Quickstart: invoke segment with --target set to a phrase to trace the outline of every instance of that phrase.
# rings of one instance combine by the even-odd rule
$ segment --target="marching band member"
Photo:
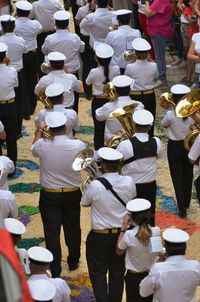
[[[89,273],[96,301],[101,302],[99,301],[121,302],[123,291],[123,281],[125,269],[124,264],[124,255],[120,256],[116,255],[116,245],[123,218],[126,213],[126,203],[130,200],[135,197],[136,193],[134,180],[127,176],[120,176],[119,171],[120,163],[123,156],[120,152],[111,148],[104,147],[97,150],[101,161],[101,168],[103,172],[102,176],[96,180],[92,181],[88,186],[82,197],[81,202],[81,206],[91,206],[91,230],[87,237],[86,244],[86,256]],[[108,272],[108,284],[106,276]]]
[[[14,218],[18,216],[18,211],[16,202],[14,194],[11,191],[5,190],[0,189],[0,212],[3,218],[7,218],[9,217]],[[2,167],[0,162],[0,171]]]
[[[47,249],[43,247],[34,246],[30,248],[29,248],[27,252],[28,253],[29,261],[29,266],[31,275],[28,280],[29,285],[36,280],[48,280],[53,284],[55,285],[56,291],[55,297],[53,298],[53,302],[69,302],[71,301],[70,297],[70,293],[71,291],[66,281],[60,278],[52,278],[48,276],[48,271],[50,267],[50,264],[53,260],[53,256],[51,252]]]
[[[192,192],[193,172],[193,166],[188,160],[188,152],[184,146],[184,140],[191,130],[190,128],[194,121],[191,117],[181,119],[176,117],[174,110],[170,110],[164,117],[161,123],[161,125],[167,128],[168,134],[168,139],[167,155],[170,171],[170,173],[175,193],[179,211],[179,217],[185,218],[187,214],[187,209],[190,205],[191,196]],[[185,85],[177,84],[172,86],[170,90],[172,94],[172,99],[175,104],[178,103],[182,96],[191,91],[191,89]]]
[[[7,65],[7,59],[6,55],[8,48],[6,44],[0,42],[0,74],[2,74],[4,79],[3,81],[0,81],[0,119],[4,126],[6,134],[7,155],[13,162],[16,166],[17,154],[17,114],[15,100],[15,92],[14,88],[18,86],[18,80],[17,73],[16,69]]]
[[[2,26],[3,35],[1,36],[0,37],[0,42],[5,43],[8,47],[8,57],[10,58],[10,62],[9,65],[17,70],[18,76],[18,85],[15,89],[15,95],[17,114],[17,135],[21,135],[22,122],[23,118],[23,96],[24,98],[23,91],[24,93],[23,86],[23,78],[22,74],[23,64],[23,54],[28,52],[27,47],[25,41],[22,37],[18,37],[14,32],[15,26],[15,21],[16,19],[12,16],[8,15],[4,15],[0,17],[0,21]]]
[[[152,216],[150,221],[151,225],[155,225],[155,217],[156,195],[157,183],[156,185],[157,159],[161,157],[162,153],[162,145],[160,139],[157,137],[151,137],[148,133],[154,120],[153,115],[148,111],[144,109],[139,110],[135,110],[133,114],[133,120],[135,124],[135,133],[131,139],[122,141],[118,146],[117,150],[123,154],[123,162],[122,175],[127,175],[131,176],[134,180],[136,184],[137,198],[143,198],[149,200],[151,204],[151,210]]]
[[[8,190],[8,187],[7,176],[15,171],[15,167],[13,161],[8,158],[9,157],[4,156],[0,156],[0,190]]]
[[[189,235],[184,231],[179,229],[170,229],[166,229],[162,235],[164,240],[167,256],[166,261],[154,264],[150,271],[148,276],[140,282],[140,294],[143,298],[153,294],[153,302],[157,302],[159,301],[166,302],[170,301],[177,302],[186,302],[195,300],[195,293],[196,289],[200,284],[200,266],[199,262],[192,260],[187,260],[185,256],[186,248],[186,243],[189,239]]]
[[[37,35],[42,32],[42,25],[36,20],[30,20],[29,15],[32,8],[32,4],[27,1],[23,1],[19,0],[21,1],[17,1],[16,6],[17,17],[16,21],[15,34],[20,37],[21,37],[25,40],[28,52],[23,55],[23,83],[26,93],[27,98],[24,104],[24,109],[23,111],[24,117],[29,118],[34,112],[36,107],[37,101],[36,96],[34,93],[34,89],[37,82]]]
[[[135,63],[128,64],[126,67],[125,74],[130,77],[135,81],[133,86],[131,90],[130,97],[135,100],[143,103],[145,109],[149,111],[153,114],[155,121],[156,109],[156,98],[154,90],[155,85],[155,81],[158,77],[158,71],[156,63],[148,61],[149,55],[149,50],[151,49],[151,45],[144,39],[140,38],[137,38],[132,42],[132,46],[135,52],[137,59]],[[154,127],[153,124],[151,128],[149,134],[153,137]]]
[[[74,110],[70,109],[65,109],[64,104],[63,106],[64,92],[64,88],[62,84],[56,83],[54,83],[50,85],[45,89],[45,95],[47,99],[47,103],[48,102],[52,105],[52,109],[45,109],[41,110],[39,114],[36,118],[35,123],[36,127],[39,128],[40,126],[40,122],[45,120],[46,115],[50,112],[62,112],[65,114],[66,118],[66,133],[69,138],[73,138],[73,131],[77,131],[78,129],[78,118],[77,114]]]
[[[118,239],[117,248],[117,254],[122,255],[125,251],[125,266],[127,270],[125,277],[126,289],[126,302],[141,301],[152,302],[152,296],[145,299],[141,299],[139,292],[139,285],[142,279],[146,277],[151,267],[156,261],[156,254],[150,253],[149,246],[151,237],[156,237],[160,236],[160,229],[157,227],[152,227],[149,225],[150,215],[150,210],[151,204],[148,200],[144,199],[137,198],[128,202],[126,206],[127,209],[131,214],[130,218],[127,214],[124,218],[120,234]],[[134,223],[134,229],[127,230],[129,223]]]
[[[110,63],[114,52],[111,46],[104,43],[101,43],[96,47],[95,52],[98,63],[98,67],[92,69],[89,74],[86,80],[86,83],[93,86],[92,114],[94,126],[94,145],[95,151],[104,146],[104,139],[105,121],[100,121],[96,118],[95,113],[96,110],[101,107],[109,101],[104,94],[104,85],[113,80],[116,76],[120,75],[120,71],[118,66],[111,65]]]
[[[78,73],[80,66],[79,54],[83,52],[85,48],[85,44],[80,38],[77,34],[74,34],[69,31],[69,24],[70,16],[69,12],[63,11],[59,11],[53,15],[55,22],[56,27],[56,31],[54,34],[50,35],[46,38],[44,43],[42,47],[42,50],[45,55],[48,55],[50,52],[59,51],[64,54],[66,58],[65,62],[70,72],[74,74],[78,79]],[[74,109],[78,114],[78,105],[79,95],[75,93],[75,100]]]
[[[19,243],[21,239],[23,234],[26,232],[26,228],[23,223],[18,220],[19,219],[11,218],[5,218],[4,221],[5,227],[10,234],[12,238],[13,244],[15,247],[16,251],[18,255],[22,265],[24,269],[24,272],[29,273],[28,261],[28,257],[27,250],[23,248],[17,248],[17,244]]]
[[[56,288],[54,284],[48,280],[36,280],[32,282],[30,282],[29,287],[29,288],[33,301],[38,302],[53,302],[56,294]]]
[[[61,253],[60,236],[61,226],[63,226],[65,237],[65,241],[69,252],[67,260],[70,270],[74,270],[78,268],[80,255],[81,234],[80,223],[80,205],[81,193],[80,189],[81,181],[80,173],[72,170],[72,162],[75,156],[86,147],[84,143],[79,140],[75,140],[69,139],[66,134],[66,117],[63,112],[49,112],[45,118],[45,124],[49,127],[52,138],[49,140],[42,137],[44,127],[43,122],[35,136],[32,147],[32,153],[34,157],[39,157],[40,165],[40,182],[42,186],[40,193],[39,206],[44,229],[46,247],[51,251],[54,257],[51,267],[52,277],[59,277],[61,272]]]
[[[142,37],[141,36],[141,34],[139,30],[130,27],[130,22],[132,11],[124,9],[120,9],[113,13],[117,16],[117,20],[119,24],[119,25],[118,29],[113,31],[109,32],[105,40],[105,44],[106,43],[113,47],[114,53],[112,60],[112,61],[114,65],[118,65],[120,68],[121,74],[124,74],[125,69],[128,63],[129,62],[125,61],[124,56],[125,51],[133,49],[132,48],[132,41],[136,38]]]
[[[40,67],[44,60],[44,56],[41,49],[44,42],[47,36],[54,33],[55,31],[55,25],[54,21],[52,17],[55,12],[65,9],[64,8],[60,1],[54,0],[49,1],[43,0],[33,1],[33,7],[31,11],[30,18],[33,19],[37,20],[42,26],[42,33],[40,33],[37,37],[37,43],[38,49],[37,47],[38,68],[38,73],[39,77],[43,76],[43,74],[41,71]]]
[[[81,21],[80,25],[80,29],[81,33],[85,35],[87,34],[90,38],[90,46],[95,50],[96,45],[99,43],[104,43],[107,35],[109,31],[109,29],[112,25],[113,12],[108,9],[109,0],[97,0],[97,7],[94,13],[89,14]]]
[[[105,124],[104,140],[105,144],[108,140],[108,139],[115,135],[115,134],[120,132],[124,133],[124,130],[122,126],[119,121],[115,118],[109,119],[109,114],[113,111],[123,106],[133,104],[134,102],[129,95],[130,91],[132,83],[133,85],[133,81],[130,77],[123,75],[121,75],[116,77],[112,80],[112,82],[116,90],[116,92],[118,97],[117,97],[116,101],[106,103],[103,107],[97,109],[96,112],[96,119],[100,121],[106,121]],[[137,102],[137,109],[139,109],[143,108],[143,105],[139,102]]]
[[[49,67],[47,63],[47,65],[49,70],[49,73],[41,78],[35,88],[35,94],[38,95],[49,85],[55,83],[55,82],[62,83],[64,87],[64,99],[63,101],[64,107],[70,109],[74,107],[74,102],[75,98],[74,95],[76,91],[78,93],[82,91],[81,83],[74,74],[69,73],[65,72],[66,68],[64,64],[65,64],[66,56],[63,54],[59,52],[55,51],[56,52],[51,52],[47,57],[47,58],[49,62]]]

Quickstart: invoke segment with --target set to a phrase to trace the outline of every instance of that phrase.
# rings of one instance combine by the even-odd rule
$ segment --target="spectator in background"
[[[14,6],[13,5],[12,0],[1,0],[0,3],[0,15],[10,14],[10,15],[12,14],[14,10]]]
[[[6,133],[4,129],[4,126],[0,120],[0,141],[3,140],[1,141],[5,141],[6,137]],[[2,155],[2,151],[1,146],[0,144],[0,157]]]
[[[190,7],[191,3],[191,1],[187,0],[181,0],[178,2],[178,6],[181,12],[181,18],[180,16],[181,26],[181,34],[183,42],[184,51],[187,56],[187,52],[188,53],[190,45],[190,38],[191,40],[190,33],[190,27],[191,29],[190,23],[190,19],[192,15],[192,8]],[[186,84],[189,85],[191,84],[193,78],[194,70],[194,64],[191,62],[187,60],[186,70],[187,72],[186,76],[181,80],[181,82]]]
[[[192,40],[190,48],[188,54],[188,59],[195,63],[195,80],[193,89],[194,88],[200,88],[200,32],[197,32],[199,33],[195,33],[192,37]]]
[[[164,84],[167,80],[166,75],[166,66],[165,51],[167,39],[173,34],[172,23],[171,24],[172,16],[171,4],[169,0],[153,0],[152,2],[146,1],[145,8],[145,12],[147,17],[147,31],[150,35],[154,50],[155,54],[155,59],[157,64],[159,75],[159,83],[160,85]]]

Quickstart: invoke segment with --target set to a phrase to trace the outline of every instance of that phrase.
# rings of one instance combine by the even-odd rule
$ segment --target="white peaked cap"
[[[134,50],[139,51],[147,51],[151,49],[151,46],[148,41],[142,38],[135,38],[132,43],[132,46]]]
[[[151,204],[148,200],[140,198],[135,198],[137,199],[134,199],[128,202],[126,206],[127,210],[131,212],[138,212],[147,210],[151,208]]]
[[[116,76],[112,81],[113,85],[116,87],[122,88],[125,87],[130,86],[133,82],[133,81],[129,76],[123,75],[119,75],[121,76]]]
[[[47,249],[42,247],[35,246],[28,249],[28,255],[30,259],[34,260],[39,262],[50,263],[53,261],[53,256],[51,252]]]
[[[32,5],[29,1],[25,1],[19,0],[21,1],[17,1],[16,6],[16,8],[22,10],[26,11],[30,11],[32,9]]]
[[[172,86],[170,90],[171,93],[176,94],[185,94],[191,92],[191,90],[188,86],[181,84],[176,84]]]
[[[47,301],[52,300],[55,296],[56,292],[56,288],[54,284],[50,281],[45,279],[36,279],[38,280],[29,281],[28,283],[31,294],[33,299],[39,301]]]
[[[174,228],[168,228],[170,229],[166,229],[163,233],[162,236],[165,241],[173,243],[183,243],[189,240],[189,236],[188,233],[180,229]]]
[[[63,53],[55,51],[56,52],[53,52],[49,53],[47,57],[49,61],[65,61],[66,59],[66,57]]]
[[[113,56],[114,52],[113,48],[109,45],[105,43],[101,43],[97,45],[95,49],[95,53],[97,57],[102,58],[109,58]]]
[[[0,16],[0,20],[1,22],[5,22],[12,21],[12,22],[16,20],[16,18],[8,14]]]
[[[6,52],[8,50],[8,46],[4,43],[0,42],[0,52]]]
[[[120,9],[116,11],[114,11],[114,15],[119,16],[125,15],[128,14],[132,14],[132,11],[130,10],[124,9]]]
[[[66,11],[62,10],[55,12],[53,16],[54,19],[58,21],[62,21],[69,20],[70,18],[70,13]]]
[[[47,126],[51,128],[55,128],[65,125],[67,121],[67,119],[64,113],[62,112],[50,112],[46,115],[45,120],[45,122]]]
[[[64,90],[64,86],[62,84],[58,83],[53,83],[46,87],[45,91],[45,95],[48,97],[55,97],[60,95],[63,94]]]
[[[154,118],[151,112],[147,110],[143,109],[138,109],[140,110],[135,110],[135,112],[133,114],[133,121],[136,123],[134,124],[143,125],[151,125],[153,124]]]
[[[103,147],[98,150],[98,154],[102,159],[110,161],[114,161],[121,160],[123,158],[123,154],[120,152],[112,148],[107,147]]]
[[[17,235],[21,235],[25,233],[26,232],[26,228],[23,223],[18,220],[14,218],[5,218],[4,221],[5,227],[9,233]]]

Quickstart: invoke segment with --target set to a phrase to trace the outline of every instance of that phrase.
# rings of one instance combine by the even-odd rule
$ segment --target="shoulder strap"
[[[125,208],[126,206],[126,204],[118,195],[113,189],[112,185],[110,183],[106,178],[101,177],[97,179],[97,180],[101,182],[104,187],[108,190],[110,190],[113,194]]]

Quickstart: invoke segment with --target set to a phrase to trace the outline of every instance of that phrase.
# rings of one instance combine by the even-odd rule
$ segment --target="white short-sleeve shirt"
[[[114,196],[112,192],[106,189],[98,180],[94,180],[88,186],[86,190],[82,195],[81,204],[83,206],[91,206],[91,227],[94,229],[103,229],[117,227],[117,228],[121,227],[123,218],[127,212],[126,208],[122,205],[118,199]],[[125,203],[136,197],[136,189],[135,184],[131,177],[125,177],[120,175],[116,172],[114,173],[104,173],[101,177],[105,178],[110,182],[113,187],[113,189]]]
[[[168,137],[170,140],[177,141],[184,140],[187,135],[191,131],[190,127],[193,123],[194,125],[194,120],[190,117],[185,118],[187,119],[183,119],[177,118],[174,112],[174,110],[171,110],[167,112],[163,119],[161,123],[161,125],[167,128],[168,133]]]
[[[18,212],[17,206],[14,194],[10,191],[4,190],[0,190],[0,212],[4,219],[5,218],[9,218],[7,217],[16,218],[18,214]]]
[[[139,226],[135,226],[132,230],[127,230],[119,244],[119,248],[123,250],[127,249],[126,250],[125,259],[125,263],[126,269],[128,269],[137,272],[149,271],[152,265],[155,263],[156,259],[155,254],[150,254],[149,249],[149,245],[145,246],[140,242],[136,236],[138,232],[139,228]],[[160,228],[158,227],[151,227],[152,233],[152,237],[160,236]]]
[[[9,158],[5,156],[0,156],[0,162],[3,167],[0,171],[0,190],[8,190],[8,185],[7,178],[8,174],[12,173],[15,169],[15,167],[13,161]]]
[[[131,176],[134,180],[136,184],[139,183],[144,183],[151,182],[155,180],[156,180],[157,168],[157,158],[161,157],[163,152],[162,145],[160,139],[156,137],[154,137],[156,141],[157,145],[157,157],[150,157],[146,158],[138,159],[130,163],[123,166],[122,170],[122,174]],[[124,140],[118,145],[117,150],[123,154],[123,159],[125,160],[130,158],[135,155],[134,154],[134,153],[131,142],[128,140]],[[149,135],[146,133],[136,133],[132,136],[137,137],[137,139],[142,142],[145,142],[149,140]]]
[[[195,44],[195,52],[198,54],[200,54],[200,32],[193,34],[192,38],[192,42],[196,43]],[[196,63],[195,66],[195,71],[196,73],[200,73],[200,63]]]

